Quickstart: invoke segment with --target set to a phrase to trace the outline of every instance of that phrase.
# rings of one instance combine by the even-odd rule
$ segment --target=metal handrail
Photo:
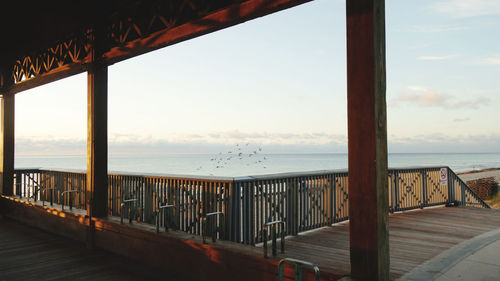
[[[283,281],[284,279],[284,273],[283,269],[286,262],[295,264],[295,281],[302,281],[302,266],[305,265],[313,268],[315,277],[315,281],[319,281],[320,279],[320,271],[317,265],[313,264],[313,263],[296,259],[292,258],[285,258],[280,260],[279,265],[279,281]]]
[[[160,215],[162,211],[169,211],[169,208],[173,208],[175,206],[173,205],[166,204],[164,205],[158,206],[156,221],[156,232],[159,233],[160,221]],[[168,215],[163,214],[164,216],[165,221],[164,225],[165,229],[165,232],[168,232],[168,228],[170,223],[170,213],[166,214]]]
[[[121,215],[121,219],[120,221],[122,225],[123,223],[123,218],[125,204],[129,206],[128,211],[129,209],[129,222],[131,225],[132,221],[132,216],[131,212],[130,203],[138,201],[138,200],[134,198],[132,199],[122,200],[121,206],[121,210],[120,215]]]
[[[81,191],[77,190],[66,190],[68,191],[63,191],[60,196],[63,197],[63,200],[59,200],[61,201],[61,209],[64,210],[64,196],[67,192],[68,193],[70,194],[69,207],[71,211],[72,209],[72,202],[71,193],[78,193]]]
[[[38,190],[41,192],[46,192],[48,190],[57,190],[57,188],[55,187],[45,187]],[[53,206],[53,204],[54,194],[52,193],[50,197],[50,205]],[[46,197],[42,197],[42,206],[45,206],[45,200],[44,198]]]
[[[223,240],[223,234],[225,230],[224,219],[224,213],[220,211],[215,211],[217,212],[212,212],[205,215],[202,219],[202,235],[203,243],[206,244],[206,235],[207,229],[206,229],[208,225],[207,221],[209,217],[217,216],[218,214],[219,218],[219,223],[220,221],[219,227],[216,226],[217,221],[215,221],[215,227],[212,225],[210,228],[210,233],[212,237],[212,241],[215,243],[217,239],[217,232],[220,232],[219,233],[222,238],[219,239]]]
[[[263,225],[262,234],[264,254],[264,258],[268,258],[268,248],[267,244],[268,228],[271,227],[272,250],[272,255],[275,256],[277,255],[277,238],[276,225],[280,224],[282,228],[281,231],[281,237],[280,241],[281,247],[281,253],[283,254],[285,251],[285,225],[284,221],[278,220],[274,221],[272,221],[267,223]]]

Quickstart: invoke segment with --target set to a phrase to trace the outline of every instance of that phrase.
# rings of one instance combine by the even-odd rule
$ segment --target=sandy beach
[[[497,169],[488,169],[475,171],[471,171],[462,173],[458,173],[458,176],[465,182],[472,180],[475,180],[483,178],[494,177],[497,182],[500,182],[500,168],[495,168]]]

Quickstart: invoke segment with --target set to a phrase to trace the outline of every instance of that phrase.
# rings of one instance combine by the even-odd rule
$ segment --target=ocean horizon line
[[[154,153],[150,152],[144,153],[127,153],[108,153],[108,156],[144,156],[167,155],[214,155],[218,154],[229,155],[232,153],[223,152],[225,153],[215,152],[174,152]],[[348,155],[348,152],[262,152],[259,154],[268,155]],[[389,155],[394,154],[440,154],[444,155],[453,154],[500,154],[500,150],[499,152],[494,151],[490,152],[388,152]],[[18,154],[14,157],[45,157],[43,156],[52,157],[75,157],[79,156],[86,157],[86,154]]]

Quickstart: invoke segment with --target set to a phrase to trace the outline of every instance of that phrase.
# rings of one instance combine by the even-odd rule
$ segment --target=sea
[[[108,171],[115,173],[124,172],[138,174],[163,174],[214,176],[225,176],[229,177],[259,175],[290,172],[301,172],[321,170],[330,170],[347,169],[348,161],[348,155],[342,153],[290,154],[264,154],[256,150],[246,153],[233,152],[213,154],[133,154],[127,155],[121,154],[108,156]],[[460,172],[500,167],[500,153],[390,153],[388,156],[389,168],[428,167],[437,167],[448,166],[456,172]],[[60,156],[15,156],[15,165],[16,169],[25,168],[37,168],[78,171],[86,171],[86,155]]]

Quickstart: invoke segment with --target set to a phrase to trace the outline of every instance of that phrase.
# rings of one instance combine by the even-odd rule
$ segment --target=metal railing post
[[[65,194],[69,194],[69,207],[71,211],[72,209],[72,193],[77,193],[80,191],[76,190],[69,190],[67,191],[63,191],[60,196],[62,197],[61,204],[61,209],[64,210],[64,196]]]
[[[396,199],[395,201],[396,196],[395,193],[394,176],[394,172],[389,170],[388,172],[390,176],[390,185],[389,185],[391,189],[389,191],[391,195],[391,201],[393,202],[390,202],[390,212],[393,213],[395,212],[395,207]]]
[[[128,200],[123,200],[121,204],[121,213],[120,211],[121,219],[120,221],[122,225],[123,224],[124,210],[126,205],[128,206],[128,210],[129,222],[130,225],[132,222],[132,216],[131,211],[132,213],[132,209],[130,206],[132,202],[136,202],[138,200],[136,199],[126,199]]]
[[[427,197],[427,174],[424,169],[421,172],[423,184],[422,189],[422,209],[427,206],[428,202]]]
[[[173,208],[174,206],[175,205],[171,205],[165,204],[166,205],[158,206],[156,222],[156,232],[159,233],[160,223],[160,219],[162,211],[163,213],[165,232],[168,232],[168,228],[170,225],[170,208]]]
[[[51,189],[50,196],[50,205],[53,206],[54,193],[55,189],[56,188],[49,188],[50,191]]]
[[[397,171],[395,171],[393,172],[394,180],[394,185],[393,183],[394,189],[394,211],[398,211],[399,209],[399,191],[398,178],[399,176]]]
[[[448,196],[449,197],[448,200],[449,204],[453,204],[456,200],[454,191],[454,187],[452,183],[452,179],[450,171],[452,170],[447,167],[447,178]]]
[[[467,197],[465,191],[465,186],[461,185],[460,188],[461,186],[461,200],[462,198],[460,205],[465,206],[467,205]]]
[[[210,230],[208,234],[212,237],[212,241],[215,243],[217,239],[217,233],[219,233],[220,239],[220,240],[224,240],[225,227],[224,220],[224,216],[223,212],[217,211],[218,212],[214,212],[206,214],[202,219],[202,235],[203,243],[206,244],[207,228],[209,226],[210,226]],[[215,218],[215,221],[212,220],[210,224],[208,220],[210,218]],[[219,222],[219,227],[217,227],[217,218],[219,218],[220,224]]]
[[[42,197],[42,206],[46,206],[45,205],[46,191],[48,190],[52,190],[50,198],[50,205],[53,206],[53,190],[57,189],[54,187],[44,187],[46,188],[42,188],[38,191],[43,192],[44,192],[45,195],[43,196]]]
[[[241,206],[242,195],[241,192],[241,184],[238,180],[233,180],[231,187],[231,191],[229,197],[230,203],[229,224],[228,229],[229,227],[230,234],[229,239],[234,242],[241,242]]]
[[[267,242],[268,238],[267,231],[267,227],[264,227],[262,231],[263,241],[263,246],[264,258],[267,258],[268,256],[268,247]]]
[[[280,247],[282,255],[285,251],[285,225],[283,221],[274,221],[264,224],[262,231],[264,258],[268,258],[268,246],[267,242],[268,238],[268,231],[269,227],[271,227],[271,231],[272,249],[272,255],[275,256],[277,255],[277,236],[276,225],[280,225],[281,227],[281,231],[280,235],[281,235]]]

